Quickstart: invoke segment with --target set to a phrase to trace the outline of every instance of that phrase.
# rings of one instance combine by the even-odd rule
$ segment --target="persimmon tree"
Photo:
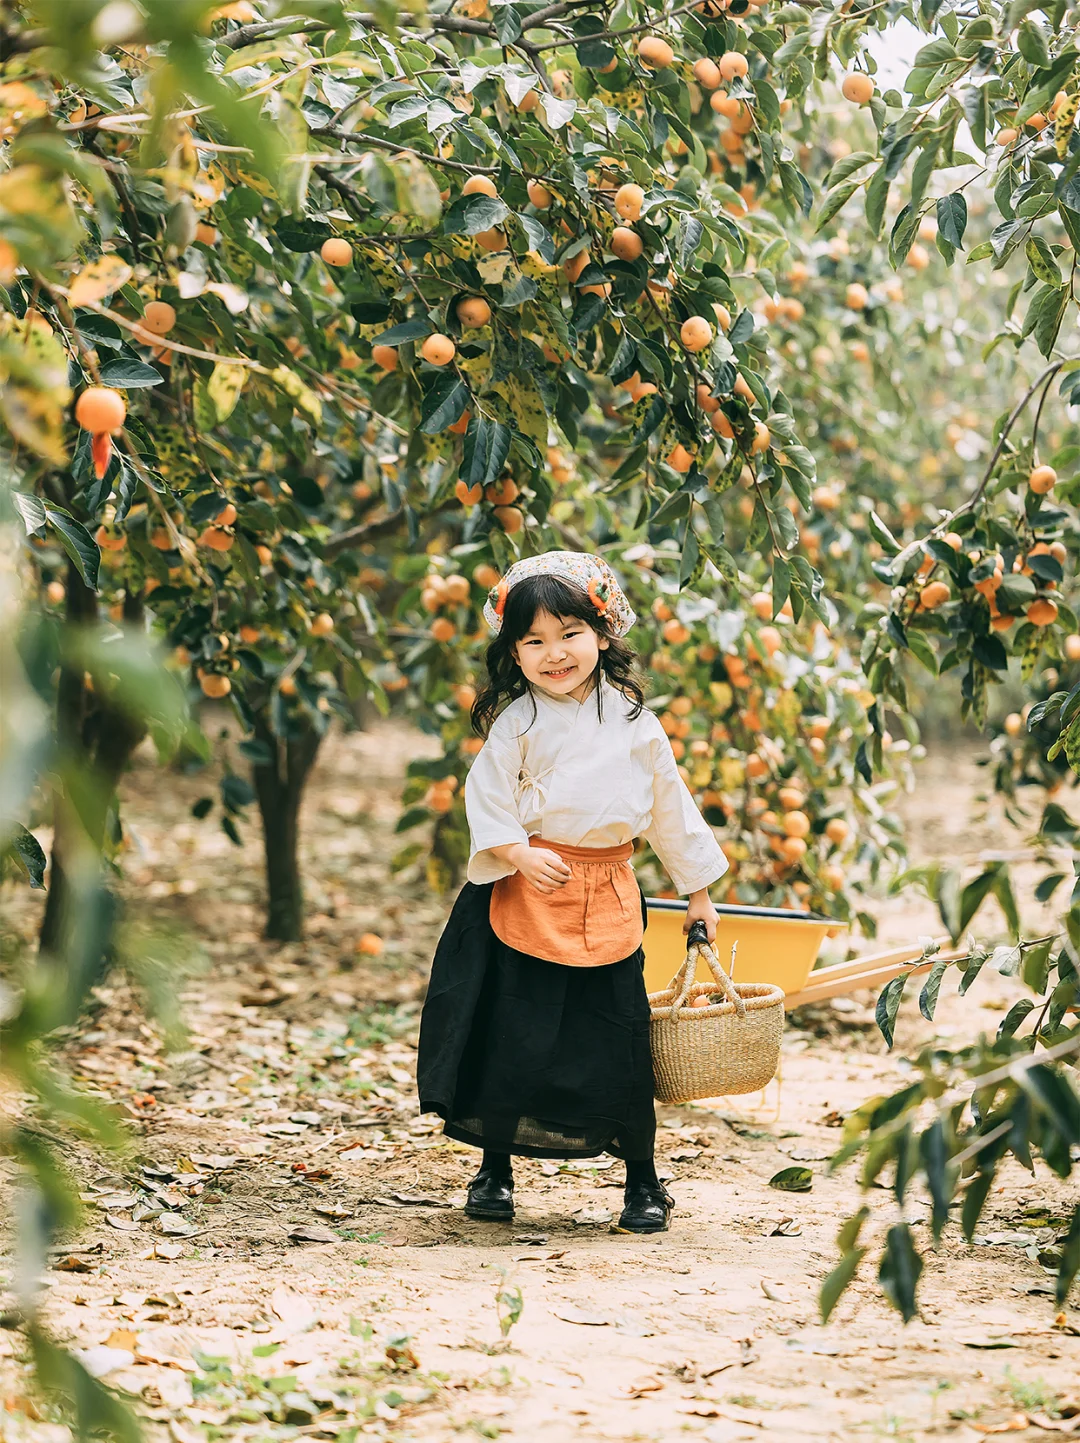
[[[414,767],[402,826],[437,818],[428,877],[446,887],[463,856],[460,783],[476,743],[465,735],[485,591],[517,553],[555,545],[600,547],[630,576],[655,695],[689,781],[731,850],[735,898],[862,911],[843,888],[851,861],[873,872],[898,846],[877,789],[918,738],[911,705],[938,676],[960,675],[963,713],[983,725],[1011,665],[1039,689],[1078,630],[1068,597],[1076,453],[1064,433],[1077,403],[1074,261],[1079,218],[1076,39],[1068,13],[992,3],[971,17],[938,5],[834,11],[810,5],[513,3],[448,12],[355,12],[342,5],[99,4],[25,6],[11,25],[1,93],[10,167],[0,178],[0,269],[11,300],[0,354],[20,502],[47,601],[63,545],[83,612],[152,617],[204,693],[235,706],[260,785],[269,849],[284,839],[284,935],[300,926],[294,832],[303,779],[326,718],[353,693],[394,696],[444,736],[446,756]],[[901,366],[890,348],[942,314],[933,299],[961,269],[980,290],[989,384],[943,464],[925,409],[917,356]],[[873,55],[900,19],[927,34],[903,90],[878,90]],[[1078,756],[1076,700],[1067,691],[1027,720],[1062,731],[1057,755]],[[895,472],[917,448],[879,418],[890,389],[919,444],[917,484]],[[119,394],[124,411],[87,409],[79,445],[67,409],[92,387]],[[997,879],[957,910],[940,887],[950,925],[1006,886]],[[900,327],[896,267],[924,310]],[[1033,1047],[1046,1038],[1026,1031],[994,1045]],[[418,863],[428,844],[409,843],[397,864]]]

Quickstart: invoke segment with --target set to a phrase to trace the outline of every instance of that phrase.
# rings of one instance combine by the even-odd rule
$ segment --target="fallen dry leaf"
[[[166,1260],[177,1260],[183,1255],[183,1247],[181,1243],[160,1239],[155,1242],[148,1256],[152,1258],[158,1258]]]
[[[118,1230],[128,1232],[138,1232],[141,1230],[139,1222],[129,1218],[125,1218],[109,1212],[106,1216],[106,1220],[109,1225]]]
[[[446,1209],[452,1208],[453,1204],[442,1199],[420,1194],[411,1194],[403,1192],[393,1192],[389,1196],[377,1197],[372,1200],[375,1204],[394,1207],[411,1206],[427,1206]]]
[[[782,1291],[778,1286],[773,1284],[768,1280],[763,1278],[761,1281],[761,1288],[766,1297],[773,1301],[784,1304],[790,1304],[793,1300]]]
[[[274,1315],[289,1329],[294,1332],[306,1331],[312,1327],[317,1320],[317,1312],[306,1298],[283,1285],[278,1285],[270,1297],[270,1308]]]
[[[638,1398],[661,1391],[665,1386],[663,1380],[653,1375],[646,1375],[635,1380],[622,1390],[623,1394],[631,1398]]]
[[[983,1434],[1000,1434],[1010,1432],[1018,1432],[1026,1430],[1029,1426],[1029,1420],[1027,1415],[1023,1413],[1018,1413],[1002,1423],[994,1424],[982,1424],[974,1423],[969,1425],[976,1431]]]
[[[290,1229],[288,1235],[291,1240],[298,1241],[323,1242],[337,1242],[341,1241],[337,1233],[333,1232],[330,1228],[318,1223],[308,1223],[299,1225]]]
[[[3,1398],[2,1405],[5,1411],[12,1414],[19,1413],[33,1421],[43,1421],[43,1416],[32,1399],[24,1395],[8,1395]]]
[[[113,1331],[105,1341],[105,1346],[109,1348],[118,1349],[135,1352],[137,1340],[137,1336],[134,1331],[120,1328]]]
[[[174,1236],[188,1236],[197,1231],[194,1226],[181,1216],[174,1213],[162,1213],[158,1220],[158,1226],[164,1234]]]
[[[767,1236],[801,1237],[802,1230],[800,1224],[790,1217],[780,1219],[768,1232]]]
[[[54,1270],[76,1273],[89,1273],[95,1270],[93,1266],[81,1258],[72,1255],[68,1255],[55,1260],[51,1265]]]
[[[134,1353],[129,1349],[112,1348],[107,1345],[99,1345],[90,1348],[73,1350],[73,1354],[83,1365],[92,1377],[100,1378],[118,1369],[132,1366],[135,1360]]]
[[[569,1323],[590,1326],[609,1326],[612,1321],[608,1316],[578,1308],[572,1305],[564,1305],[560,1307],[551,1309],[553,1316]]]

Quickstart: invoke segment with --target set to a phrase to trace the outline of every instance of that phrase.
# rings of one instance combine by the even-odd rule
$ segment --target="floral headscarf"
[[[500,582],[492,588],[484,607],[484,616],[491,630],[497,634],[501,628],[503,607],[509,590],[523,579],[540,575],[556,576],[585,591],[604,620],[611,635],[622,638],[637,620],[612,570],[603,559],[584,553],[567,551],[550,551],[539,555],[525,558],[511,566]]]

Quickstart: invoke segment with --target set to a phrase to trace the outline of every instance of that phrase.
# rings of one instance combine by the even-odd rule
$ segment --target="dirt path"
[[[817,1287],[835,1261],[835,1231],[859,1201],[854,1165],[828,1177],[838,1118],[871,1095],[901,1084],[904,1046],[925,1043],[927,1027],[905,1007],[896,1051],[886,1055],[865,1004],[796,1015],[787,1028],[780,1095],[661,1111],[659,1162],[679,1205],[669,1234],[647,1239],[610,1232],[621,1198],[621,1165],[605,1157],[573,1166],[522,1160],[516,1165],[518,1217],[510,1227],[469,1222],[459,1210],[477,1154],[441,1137],[438,1123],[416,1117],[412,1083],[419,988],[445,910],[418,883],[388,877],[397,779],[418,738],[387,728],[330,742],[309,798],[306,826],[313,926],[304,946],[271,948],[258,941],[259,856],[253,832],[240,850],[189,811],[208,783],[139,766],[128,783],[126,808],[135,841],[125,884],[149,903],[159,922],[201,938],[209,969],[182,984],[187,1050],[169,1054],[122,982],[98,990],[94,1013],[66,1051],[73,1074],[126,1109],[137,1154],[114,1170],[73,1152],[87,1204],[86,1222],[46,1276],[51,1324],[112,1384],[136,1396],[156,1435],[187,1443],[211,1437],[375,1436],[388,1439],[653,1440],[697,1435],[713,1443],[742,1439],[980,1437],[991,1431],[1065,1431],[1080,1360],[1080,1336],[1070,1320],[1059,1326],[1036,1254],[1072,1201],[1044,1173],[1009,1172],[971,1249],[952,1226],[923,1280],[921,1317],[905,1329],[877,1293],[869,1267],[824,1329],[817,1321]],[[909,807],[922,854],[976,859],[1023,839],[972,818],[971,796],[982,777],[968,756],[936,759]],[[14,1335],[0,1331],[0,1437],[59,1440],[64,1435],[25,1414]],[[997,1020],[1013,983],[983,978],[966,1003],[943,999],[935,1034],[953,1041]],[[911,896],[873,904],[883,920],[880,947],[937,929],[930,904]],[[796,1160],[814,1172],[811,1194],[771,1191],[767,1179]],[[378,962],[354,957],[354,938],[371,928],[388,940]],[[894,1220],[889,1193],[873,1191],[874,1237]],[[16,919],[29,934],[35,903],[22,893]]]

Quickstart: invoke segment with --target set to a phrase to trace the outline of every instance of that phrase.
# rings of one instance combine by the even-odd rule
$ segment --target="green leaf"
[[[1040,352],[1044,357],[1048,357],[1053,349],[1068,305],[1069,297],[1068,287],[1063,287],[1059,290],[1051,289],[1044,295],[1033,332],[1034,338]]]
[[[979,1172],[972,1178],[965,1191],[961,1211],[961,1222],[963,1234],[967,1242],[971,1243],[985,1203],[996,1174],[992,1168],[984,1172]]]
[[[860,182],[848,182],[829,192],[824,199],[818,218],[816,230],[820,231],[832,220],[859,188]]]
[[[914,209],[920,209],[927,186],[936,166],[939,147],[938,139],[934,139],[924,146],[915,162],[912,172],[912,182],[910,202]]]
[[[398,346],[404,343],[424,338],[432,333],[433,328],[429,320],[416,318],[399,324],[373,338],[372,344],[381,344],[391,346]]]
[[[822,1284],[819,1294],[819,1309],[822,1322],[826,1324],[844,1292],[853,1280],[863,1259],[868,1251],[867,1247],[859,1247],[845,1253],[838,1264],[827,1276]]]
[[[459,420],[467,408],[471,397],[468,388],[455,373],[443,371],[438,374],[425,393],[422,404],[420,430],[426,434],[436,434]]]
[[[104,386],[127,390],[149,388],[162,384],[164,377],[158,370],[140,361],[124,358],[119,358],[105,364],[100,370],[100,383]]]
[[[401,833],[430,820],[431,815],[426,807],[414,807],[407,810],[399,817],[394,829],[396,833]]]
[[[914,629],[909,629],[906,634],[908,647],[919,662],[933,675],[938,675],[937,657],[930,643],[922,633]]]
[[[826,189],[831,189],[846,180],[858,170],[877,159],[873,153],[866,151],[857,151],[839,159],[829,172],[824,182]]]
[[[891,555],[895,555],[901,550],[901,546],[889,529],[879,516],[876,511],[870,511],[868,521],[869,529],[874,539]]]
[[[1051,1123],[1067,1147],[1080,1146],[1080,1099],[1062,1074],[1043,1064],[1036,1064],[1017,1071],[1016,1080],[1018,1085]]]
[[[651,525],[664,525],[669,526],[675,521],[688,514],[692,498],[689,492],[684,490],[678,490],[667,497],[649,519]]]
[[[867,187],[864,207],[867,224],[875,237],[880,235],[889,191],[890,179],[885,166],[883,165],[876,170]]]
[[[933,965],[922,988],[919,998],[919,1006],[922,1016],[929,1021],[933,1020],[942,980],[951,963],[946,960],[938,960]]]
[[[773,616],[777,615],[787,600],[791,589],[792,571],[790,563],[778,555],[774,555],[773,561],[772,578]]]
[[[1005,916],[1009,929],[1010,936],[1015,940],[1020,936],[1020,920],[1007,865],[1002,863],[998,868],[993,887],[994,894]]]
[[[458,234],[474,235],[497,227],[505,221],[510,213],[508,206],[500,198],[479,194],[462,197],[447,209],[442,221],[442,232],[447,235]]]
[[[16,491],[10,493],[15,508],[23,522],[27,534],[32,534],[41,530],[47,523],[47,513],[44,503],[37,497],[33,495]]]
[[[100,551],[90,532],[65,509],[50,502],[44,502],[44,508],[48,519],[58,534],[65,551],[75,565],[84,584],[91,590],[97,591]]]
[[[897,269],[907,256],[917,235],[919,220],[917,211],[909,204],[904,206],[898,215],[891,232],[889,246],[890,264]]]
[[[1055,1287],[1055,1300],[1058,1307],[1063,1307],[1067,1301],[1072,1284],[1080,1269],[1080,1203],[1074,1209],[1068,1233],[1064,1244]]]
[[[1042,237],[1031,235],[1025,245],[1025,253],[1033,272],[1039,280],[1052,286],[1059,287],[1064,283],[1058,263],[1049,245]]]
[[[702,573],[705,559],[701,553],[696,533],[693,527],[692,510],[686,525],[680,562],[679,583],[681,589],[694,585]]]
[[[896,1224],[889,1229],[879,1271],[879,1280],[886,1297],[901,1314],[906,1324],[917,1313],[916,1290],[924,1262],[915,1249],[909,1227],[905,1224]]]
[[[963,889],[960,899],[955,935],[959,936],[968,927],[982,903],[994,890],[998,876],[998,866],[993,866],[966,885]]]
[[[319,250],[325,240],[332,237],[334,233],[332,227],[328,223],[300,216],[283,216],[274,226],[274,233],[287,249],[296,253],[307,253]]]
[[[483,450],[483,474],[477,478],[484,486],[495,481],[506,461],[510,448],[512,436],[511,428],[503,423],[495,421],[487,422],[485,442]]]
[[[1051,57],[1046,37],[1041,26],[1028,17],[1022,22],[1017,33],[1016,42],[1021,55],[1031,65],[1037,68],[1049,68],[1051,64]]]
[[[76,1438],[107,1437],[114,1443],[141,1443],[142,1435],[137,1419],[131,1409],[96,1378],[70,1353],[52,1342],[35,1323],[27,1328],[37,1385],[50,1397],[63,1400],[73,1410],[72,1433]]]
[[[875,1011],[875,1020],[889,1048],[893,1046],[895,1022],[901,1000],[909,974],[904,973],[889,982],[882,990],[878,998]]]
[[[938,1118],[920,1137],[919,1150],[932,1200],[931,1219],[935,1243],[939,1242],[945,1224],[948,1220],[948,1211],[953,1191],[955,1172],[950,1166],[950,1155],[942,1120]]]
[[[44,875],[47,864],[46,855],[37,840],[30,831],[20,824],[16,823],[14,833],[8,845],[8,853],[25,873],[31,889],[44,889]]]
[[[1027,1016],[1034,1010],[1035,1004],[1031,998],[1022,998],[1011,1007],[999,1026],[996,1036],[998,1042],[1012,1038]]]
[[[936,205],[936,215],[939,235],[955,247],[961,247],[967,223],[968,213],[966,198],[960,191],[938,198]]]
[[[769,1181],[769,1186],[786,1192],[808,1192],[812,1190],[813,1174],[809,1168],[796,1166],[783,1169],[772,1176]]]

